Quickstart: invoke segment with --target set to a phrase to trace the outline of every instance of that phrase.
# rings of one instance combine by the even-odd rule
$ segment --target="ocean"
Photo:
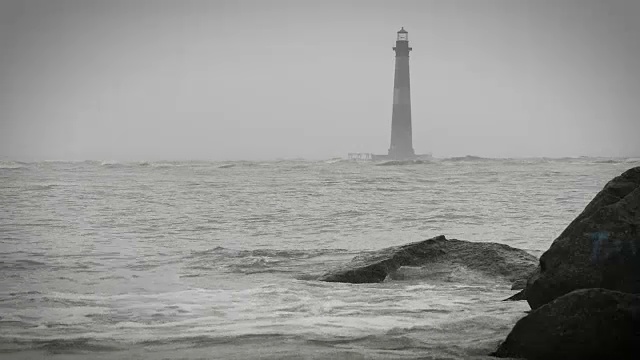
[[[0,356],[4,359],[387,359],[485,359],[529,308],[526,302],[501,302],[513,293],[509,284],[460,276],[364,284],[324,283],[315,278],[364,252],[443,235],[463,240],[505,243],[539,256],[609,180],[639,163],[640,159],[565,158],[561,159],[491,159],[464,157],[421,163],[385,164],[334,159],[326,161],[212,162],[22,162],[0,161]]]

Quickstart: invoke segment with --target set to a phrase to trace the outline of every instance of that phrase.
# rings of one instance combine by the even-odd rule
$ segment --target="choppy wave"
[[[0,271],[4,272],[8,271],[25,270],[30,270],[39,269],[47,266],[48,265],[42,262],[29,259],[8,259],[4,260],[0,260]]]
[[[429,161],[421,160],[389,160],[391,161],[386,161],[381,163],[377,163],[376,166],[396,166],[415,165],[424,164],[429,163]]]
[[[272,249],[239,250],[220,247],[216,247],[208,250],[196,251],[184,257],[185,268],[194,276],[190,271],[215,270],[220,270],[231,273],[240,274],[273,273],[292,273],[297,278],[308,276],[310,271],[316,277],[326,270],[326,266],[354,253],[344,249],[314,249],[306,250]],[[301,272],[299,267],[307,263],[307,270]]]
[[[38,350],[48,354],[96,354],[118,350],[129,351],[141,348],[154,349],[154,357],[162,350],[178,351],[175,355],[198,348],[216,347],[216,358],[243,357],[263,345],[261,354],[269,358],[296,356],[307,352],[317,354],[319,345],[329,358],[347,348],[353,355],[384,358],[422,358],[426,348],[439,348],[436,355],[457,349],[456,359],[462,359],[475,350],[480,355],[488,353],[494,342],[504,337],[524,308],[520,304],[491,301],[491,297],[502,298],[509,293],[480,286],[435,286],[423,284],[394,285],[390,284],[372,285],[333,284],[309,282],[290,282],[286,284],[265,284],[248,289],[233,290],[215,289],[195,289],[167,293],[104,295],[57,293],[50,294],[38,293],[27,295],[35,301],[32,306],[16,312],[13,308],[0,323],[5,332],[0,335],[0,351],[7,353]],[[13,294],[14,299],[26,294]]]
[[[117,167],[126,166],[126,165],[118,161],[114,160],[105,160],[100,163],[100,166],[107,167]]]
[[[264,256],[276,258],[283,258],[287,259],[296,258],[309,258],[326,255],[333,255],[337,253],[343,253],[348,252],[348,250],[342,249],[313,249],[305,250],[283,249],[271,249],[267,248],[263,249],[239,249],[234,249],[218,246],[211,249],[199,251],[194,251],[184,259],[197,258],[214,255],[219,256],[241,258],[255,256]]]
[[[27,190],[32,190],[39,191],[37,190],[44,191],[54,189],[54,188],[67,186],[70,184],[56,182],[58,183],[48,183],[32,184],[28,184],[25,186]]]
[[[0,161],[0,170],[16,170],[25,168],[27,164],[25,163],[14,161]]]
[[[185,162],[161,161],[113,163],[109,161],[2,163],[25,168],[19,171],[0,171],[0,240],[3,249],[0,258],[0,356],[22,358],[256,358],[256,348],[264,358],[438,358],[463,359],[487,354],[495,342],[503,339],[526,308],[525,304],[500,301],[513,294],[508,285],[475,278],[461,267],[437,274],[405,268],[397,272],[405,278],[374,284],[341,284],[316,281],[323,273],[347,263],[358,254],[442,234],[466,240],[504,242],[539,255],[611,178],[640,160],[632,157],[617,163],[598,158],[482,160],[435,160],[427,165],[378,167],[375,162],[353,162],[348,160],[259,162],[219,161]],[[235,165],[229,169],[218,169],[226,164]]]
[[[155,162],[151,161],[129,162],[122,162],[114,160],[101,161],[100,166],[107,167],[143,167],[160,168],[164,168],[178,166],[180,165],[169,162]]]
[[[52,355],[69,354],[67,355],[79,354],[99,354],[105,352],[124,350],[130,347],[133,343],[124,343],[101,337],[95,337],[88,334],[46,337],[42,338],[26,336],[6,335],[0,337],[0,353],[5,353],[8,357],[13,353],[27,350],[32,354],[32,358],[37,358],[48,357]],[[52,323],[48,328],[56,328]],[[0,321],[0,327],[2,327],[2,321]],[[41,350],[41,354],[36,352]]]
[[[459,157],[453,157],[441,159],[444,161],[454,162],[467,161],[471,162],[471,161],[475,162],[480,161],[486,161],[497,160],[495,159],[489,158],[471,155],[465,155],[467,156]]]
[[[308,168],[318,164],[342,164],[359,165],[371,163],[378,166],[397,166],[440,163],[484,163],[488,162],[515,163],[568,163],[577,164],[584,163],[605,164],[640,163],[640,158],[634,157],[607,158],[582,156],[570,157],[493,158],[471,155],[457,157],[434,158],[429,160],[418,159],[414,160],[390,160],[382,162],[362,162],[339,158],[335,158],[319,161],[289,160],[265,161],[248,161],[244,160],[224,162],[210,161],[134,161],[130,162],[115,160],[51,160],[31,162],[25,162],[4,160],[0,161],[0,170],[15,170],[24,169],[34,165],[47,165],[51,166],[60,165],[82,166],[119,167],[141,167],[160,168],[183,167],[212,167],[221,169],[235,167],[249,168],[256,167],[278,167],[288,163],[287,171]]]
[[[620,164],[635,163],[640,162],[640,158],[597,158],[595,159],[588,159],[590,160],[594,163],[599,164]]]
[[[349,160],[341,158],[330,158],[332,159],[325,160],[324,163],[328,164],[332,164],[339,163],[348,162]]]

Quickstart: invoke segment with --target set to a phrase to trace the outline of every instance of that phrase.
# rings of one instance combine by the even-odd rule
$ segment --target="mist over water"
[[[363,252],[444,234],[449,238],[507,243],[538,256],[611,178],[640,163],[640,159],[567,158],[563,159],[489,159],[465,156],[424,163],[388,165],[344,161],[136,162],[95,161],[77,162],[0,162],[0,350],[6,359],[49,358],[239,358],[482,358],[496,347],[528,307],[525,303],[500,301],[513,293],[509,285],[484,278],[467,278],[463,268],[453,276],[357,285],[317,282],[315,277]]]
[[[4,0],[0,2],[0,159],[21,160],[73,159],[160,160],[267,160],[279,158],[327,159],[353,152],[387,153],[390,144],[396,32],[403,26],[409,33],[413,145],[416,153],[447,157],[471,154],[490,157],[640,156],[640,103],[640,72],[636,63],[640,55],[640,3],[636,0],[404,0],[401,4],[382,0],[216,0],[136,0],[87,1],[83,0]]]

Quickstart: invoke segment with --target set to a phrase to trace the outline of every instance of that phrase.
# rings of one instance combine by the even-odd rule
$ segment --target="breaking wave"
[[[444,161],[457,162],[466,161],[472,162],[483,161],[487,161],[496,160],[496,159],[477,156],[471,155],[465,155],[467,156],[459,157],[455,157],[445,158],[441,160]]]
[[[342,158],[333,158],[331,159],[325,160],[324,163],[328,164],[341,163],[345,162],[349,162],[350,161]]]
[[[125,165],[117,161],[113,160],[105,160],[100,163],[100,166],[107,167],[116,167],[125,166]]]
[[[22,169],[26,167],[26,164],[24,163],[13,161],[0,161],[0,170],[15,170]]]
[[[413,165],[424,164],[429,163],[429,161],[419,160],[390,160],[392,161],[387,161],[380,163],[376,164],[376,166],[394,166]]]
[[[184,257],[185,269],[189,271],[185,276],[198,276],[203,271],[215,270],[238,274],[275,273],[299,273],[300,267],[306,265],[307,274],[301,273],[302,278],[311,274],[316,277],[326,270],[327,265],[338,260],[345,260],[355,254],[345,249],[318,249],[302,250],[268,249],[240,250],[218,247],[201,251],[195,251]]]

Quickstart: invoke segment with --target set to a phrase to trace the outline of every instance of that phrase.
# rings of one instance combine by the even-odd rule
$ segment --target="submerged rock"
[[[356,257],[342,268],[323,275],[319,280],[328,282],[371,283],[382,282],[388,277],[395,279],[430,278],[447,281],[458,281],[475,277],[489,277],[493,279],[503,279],[512,283],[527,278],[535,268],[537,263],[537,258],[523,250],[517,249],[504,244],[494,243],[472,242],[454,239],[448,240],[442,235],[431,239],[400,246],[387,248]]]
[[[524,358],[532,360],[541,359],[637,359],[640,354],[640,296],[598,288],[577,290],[562,296],[547,304],[536,309],[517,322],[507,338],[492,355],[499,357]]]
[[[578,217],[572,221],[541,257],[538,268],[528,281],[526,289],[526,297],[531,307],[535,309],[562,295],[581,288],[603,288],[631,293],[640,293],[640,167],[635,167],[612,179],[595,197]]]

